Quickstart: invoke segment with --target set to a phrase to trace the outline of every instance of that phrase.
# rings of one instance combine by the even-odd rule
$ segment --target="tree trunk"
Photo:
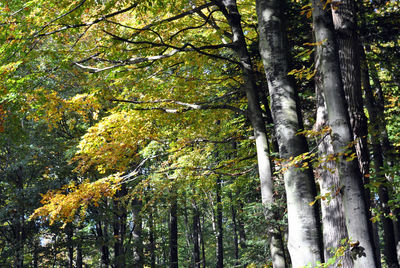
[[[72,244],[73,232],[73,227],[71,223],[69,223],[66,228],[67,240],[68,253],[69,261],[69,268],[73,268],[74,258],[74,248]]]
[[[240,208],[237,219],[238,223],[239,242],[240,249],[244,250],[245,249],[247,248],[246,239],[246,235],[244,223],[242,217],[243,207],[243,203],[239,201],[239,206]]]
[[[216,217],[217,229],[216,227],[217,235],[217,250],[216,248],[217,263],[216,267],[218,268],[222,268],[224,267],[223,260],[223,233],[222,216],[223,218],[222,211],[221,190],[221,182],[220,178],[217,178],[216,187],[216,203],[217,201],[216,208]]]
[[[193,205],[193,216],[192,221],[193,227],[192,225],[193,239],[193,247],[194,263],[194,267],[199,268],[201,263],[200,258],[200,217],[199,212],[195,203]]]
[[[388,183],[384,173],[384,159],[380,136],[382,125],[386,125],[381,121],[385,121],[383,117],[378,117],[380,114],[380,109],[373,95],[372,89],[370,84],[367,63],[363,48],[361,46],[362,72],[362,81],[365,94],[366,106],[370,119],[370,123],[371,129],[370,133],[373,152],[375,172],[375,180],[382,183],[379,187],[378,191],[380,208],[384,215],[390,215],[390,208],[388,204],[389,198],[389,193],[385,183]],[[387,217],[382,217],[384,246],[384,254],[389,268],[398,268],[399,266],[397,256],[394,225],[391,219]]]
[[[126,188],[122,186],[122,189],[118,192],[114,201],[114,221],[113,225],[115,242],[114,243],[114,258],[115,268],[125,268],[125,258],[124,239],[126,232],[126,223],[127,213],[126,208],[122,202],[118,199],[123,197],[126,193]]]
[[[204,217],[201,217],[201,222],[199,222],[199,231],[201,247],[202,257],[202,267],[205,268],[207,266],[206,263],[205,247],[204,236],[203,227],[201,226],[204,226]]]
[[[320,187],[320,196],[326,196],[326,200],[321,200],[321,206],[323,230],[324,256],[325,261],[335,256],[335,252],[341,245],[341,241],[348,237],[343,207],[342,196],[340,189],[340,184],[337,170],[334,161],[329,159],[329,156],[333,155],[332,138],[329,133],[325,133],[321,132],[321,140],[318,140],[318,156],[323,162],[316,169],[317,176],[316,177]],[[322,90],[320,76],[317,72],[316,79],[317,116],[314,128],[317,131],[323,131],[324,127],[328,126],[328,121],[325,101]],[[354,266],[349,252],[346,252],[341,261],[342,267],[346,267],[350,268]],[[335,264],[328,267],[339,267],[337,261]]]
[[[153,208],[149,208],[151,209],[149,216],[149,242],[150,260],[150,266],[151,268],[155,268],[156,266],[155,249],[156,251],[155,244],[155,236],[154,225],[153,212]]]
[[[184,225],[184,229],[186,241],[186,246],[188,249],[191,248],[193,239],[193,234],[192,229],[189,225],[189,216],[188,209],[186,192],[185,194],[183,203]],[[191,254],[190,257],[190,262],[193,266],[193,263],[195,263],[194,258],[194,254]]]
[[[139,268],[143,267],[144,263],[143,251],[142,228],[142,221],[141,210],[142,204],[140,200],[134,199],[132,202],[132,218],[133,224],[134,224],[132,233],[133,251],[133,267],[138,268]],[[154,240],[153,242],[153,248],[154,246]],[[150,253],[154,255],[154,252]]]
[[[335,0],[334,3],[335,8],[332,9],[332,14],[336,38],[338,44],[339,60],[344,91],[348,107],[348,111],[350,119],[350,123],[353,134],[353,138],[356,143],[355,147],[358,159],[360,170],[364,178],[368,178],[365,175],[369,174],[369,153],[367,145],[367,138],[368,132],[367,119],[364,113],[361,85],[360,63],[359,50],[359,41],[357,35],[357,27],[354,1],[346,0]]]
[[[108,236],[107,225],[108,224],[104,223],[104,229],[101,222],[102,221],[99,221],[96,226],[97,235],[99,240],[100,240],[101,246],[101,267],[106,268],[110,265],[110,260],[109,256],[110,256],[109,252],[108,241]]]
[[[287,77],[288,70],[287,49],[287,44],[282,21],[283,2],[276,0],[256,0],[260,37],[260,50],[268,83],[269,93],[271,100],[271,109],[275,125],[275,130],[278,142],[280,156],[287,164],[293,158],[307,152],[307,147],[305,139],[297,134],[301,125],[297,111],[297,93]],[[316,191],[311,169],[302,170],[292,166],[288,166],[284,176],[288,210],[289,232],[289,238],[288,245],[293,267],[301,267],[309,264],[313,265],[322,260],[320,247],[321,243],[318,214],[316,206],[309,206],[316,196]],[[284,259],[280,256],[282,268],[285,264]],[[280,254],[284,257],[283,250]]]
[[[231,212],[232,216],[233,234],[234,255],[236,261],[235,265],[239,265],[239,245],[238,226],[236,212],[236,207],[235,207],[233,199],[231,193],[228,195],[230,196]]]
[[[34,241],[33,258],[33,268],[38,268],[39,266],[39,252],[40,244],[39,239],[35,239]]]
[[[123,250],[121,236],[121,221],[120,217],[118,214],[114,215],[113,230],[114,240],[115,238],[114,247],[114,264],[116,268],[123,268],[123,259],[122,261],[123,255]]]
[[[258,166],[261,188],[262,203],[267,209],[273,206],[273,184],[271,176],[271,167],[269,155],[269,148],[264,119],[261,111],[258,91],[255,80],[251,59],[248,52],[241,24],[241,17],[237,8],[236,0],[226,0],[224,1],[215,1],[228,21],[232,31],[234,48],[233,49],[239,59],[243,75],[245,92],[247,97],[248,105],[248,117],[253,127],[256,144]],[[274,267],[285,267],[285,261],[283,258],[283,248],[272,248],[276,245],[271,238],[272,242],[270,243],[271,251],[277,254],[273,257]],[[269,234],[274,234],[280,232],[269,225],[267,228]]]
[[[327,108],[329,124],[331,131],[333,150],[336,156],[339,179],[342,186],[343,196],[343,201],[347,228],[349,237],[354,241],[359,241],[359,247],[352,251],[363,250],[364,256],[358,256],[354,261],[354,267],[376,267],[373,245],[373,239],[368,227],[369,223],[367,218],[368,214],[365,201],[365,193],[362,184],[362,177],[358,167],[358,163],[354,160],[348,161],[346,151],[350,151],[349,155],[354,152],[353,147],[347,150],[353,140],[349,117],[347,110],[345,97],[342,84],[337,46],[334,35],[332,16],[329,10],[322,7],[324,3],[319,0],[312,0],[314,29],[317,45],[317,58],[316,67],[319,73]]]
[[[170,239],[169,243],[170,251],[170,268],[178,268],[178,220],[177,209],[178,209],[176,192],[175,190],[170,194],[172,194],[171,198],[170,217],[170,222],[169,226],[170,232]]]
[[[83,268],[83,259],[82,248],[82,244],[81,246],[82,241],[79,241],[78,245],[77,246],[77,251],[76,264],[76,268]]]

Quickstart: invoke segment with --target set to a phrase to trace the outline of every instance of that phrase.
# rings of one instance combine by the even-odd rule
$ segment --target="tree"
[[[305,139],[297,134],[302,124],[298,112],[296,92],[288,77],[288,69],[287,48],[283,25],[281,20],[283,13],[283,4],[278,1],[257,1],[257,9],[259,21],[260,41],[260,51],[263,61],[268,82],[269,94],[271,98],[271,108],[276,130],[280,156],[283,160],[283,164],[288,166],[284,174],[288,209],[289,237],[288,245],[294,267],[310,264],[314,265],[322,259],[320,249],[321,239],[320,235],[318,213],[315,207],[308,206],[316,197],[316,191],[311,169],[304,163],[306,168],[303,170],[288,163],[293,159],[308,151]]]
[[[355,161],[351,159],[345,159],[353,152],[351,144],[353,140],[341,77],[337,46],[333,31],[333,26],[332,17],[328,9],[324,8],[323,3],[319,1],[313,1],[313,24],[317,45],[317,62],[316,67],[319,72],[328,114],[329,125],[332,130],[331,134],[332,138],[333,151],[338,158],[338,173],[340,182],[343,186],[342,190],[343,194],[343,201],[347,228],[349,238],[360,243],[360,248],[362,247],[363,253],[354,262],[355,267],[376,267],[373,246],[373,241],[368,228],[367,207],[365,201],[365,196],[362,184],[362,180],[360,172]],[[350,146],[350,154],[346,150]]]

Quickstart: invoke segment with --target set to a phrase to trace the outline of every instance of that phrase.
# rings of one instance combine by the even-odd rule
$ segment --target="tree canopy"
[[[82,0],[78,1],[0,0],[0,244],[0,264],[5,267],[327,267],[399,267],[398,252],[400,246],[399,157],[400,141],[399,128],[400,52],[399,1],[301,0],[182,0],[166,1]]]

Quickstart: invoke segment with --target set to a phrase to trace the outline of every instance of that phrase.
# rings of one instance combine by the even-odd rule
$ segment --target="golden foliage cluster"
[[[67,222],[72,222],[76,214],[80,209],[80,216],[82,220],[86,213],[88,206],[92,204],[97,207],[99,202],[102,198],[113,197],[119,188],[119,183],[121,179],[118,174],[117,174],[92,182],[86,181],[78,185],[74,182],[72,182],[61,189],[50,191],[42,195],[41,203],[44,205],[36,209],[29,219],[30,220],[41,217],[47,220],[52,224],[57,221],[60,222],[64,222],[64,227]]]

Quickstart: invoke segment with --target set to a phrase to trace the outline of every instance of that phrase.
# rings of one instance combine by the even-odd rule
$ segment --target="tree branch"
[[[128,100],[114,99],[109,100],[115,102],[122,102],[136,104],[148,104],[165,103],[169,103],[187,107],[182,109],[173,108],[157,107],[135,107],[132,109],[139,110],[159,110],[168,113],[179,113],[186,112],[192,110],[221,110],[219,109],[225,110],[229,110],[233,111],[238,114],[246,116],[245,111],[233,106],[226,104],[212,104],[214,105],[206,104],[188,103],[179,101],[171,100],[159,100],[143,102],[139,101]]]
[[[123,66],[140,63],[154,61],[170,57],[180,51],[178,50],[173,50],[173,51],[167,54],[155,56],[146,57],[142,57],[132,58],[121,62],[114,65],[105,67],[103,68],[99,68],[88,66],[81,64],[83,62],[87,61],[91,59],[96,59],[95,56],[90,56],[90,57],[75,63],[74,64],[79,67],[90,72],[91,73],[96,73],[112,69]]]
[[[126,12],[133,9],[134,8],[139,4],[137,3],[135,3],[124,9],[105,15],[99,18],[94,20],[91,22],[82,23],[73,25],[65,25],[65,26],[53,31],[41,34],[35,34],[34,37],[42,37],[47,36],[73,28],[77,28],[86,26],[90,26],[98,23],[107,19],[118,15]]]
[[[51,24],[60,19],[72,13],[81,7],[86,1],[87,0],[82,0],[78,5],[69,11],[57,17],[49,22],[45,25],[39,30],[34,33],[34,37],[35,36],[41,32]]]

